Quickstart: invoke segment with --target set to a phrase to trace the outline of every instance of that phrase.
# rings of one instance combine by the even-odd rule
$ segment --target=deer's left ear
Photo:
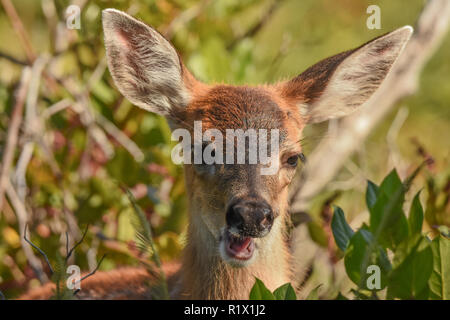
[[[281,95],[290,102],[298,106],[303,117],[310,123],[314,123],[344,116],[350,114],[367,101],[380,85],[405,46],[413,31],[412,27],[405,26],[371,41],[358,48],[332,56],[314,65],[292,80],[279,84],[278,89]]]

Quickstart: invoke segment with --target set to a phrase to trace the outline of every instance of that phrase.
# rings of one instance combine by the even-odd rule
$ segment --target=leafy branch
[[[446,284],[450,283],[450,239],[443,233],[432,239],[422,233],[424,218],[424,212],[419,198],[420,190],[415,196],[412,202],[408,219],[404,214],[403,207],[406,192],[423,165],[416,169],[402,184],[395,169],[384,179],[380,186],[369,181],[367,186],[366,200],[370,215],[370,225],[363,224],[357,231],[353,231],[346,221],[342,209],[335,207],[332,223],[333,234],[337,245],[344,252],[344,262],[347,274],[358,287],[353,292],[357,298],[378,298],[377,293],[384,291],[387,299],[448,299],[450,295],[450,290],[446,288]],[[381,272],[377,275],[369,271],[369,266],[375,266]],[[374,279],[371,275],[380,276],[378,284],[370,281]]]

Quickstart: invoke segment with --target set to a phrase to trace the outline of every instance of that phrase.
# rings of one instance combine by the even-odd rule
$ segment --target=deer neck
[[[176,296],[182,299],[248,299],[250,290],[255,282],[255,277],[260,278],[271,291],[291,280],[289,265],[290,257],[284,230],[285,223],[283,220],[284,214],[276,219],[271,231],[264,239],[265,243],[257,252],[252,264],[246,267],[236,268],[226,263],[220,258],[218,250],[218,238],[210,232],[200,215],[196,213],[190,215],[190,222],[187,235],[187,242],[184,252]]]

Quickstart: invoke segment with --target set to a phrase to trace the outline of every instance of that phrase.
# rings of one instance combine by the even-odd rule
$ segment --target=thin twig
[[[21,245],[24,253],[30,265],[36,274],[41,283],[44,283],[48,281],[48,278],[43,269],[41,262],[34,254],[31,248],[24,239],[24,230],[28,219],[28,215],[24,203],[20,199],[17,194],[14,188],[11,184],[9,179],[7,179],[6,186],[6,193],[11,204],[17,217],[21,239]]]
[[[274,0],[268,10],[267,10],[256,24],[244,33],[235,38],[227,47],[227,51],[232,49],[240,42],[244,39],[253,37],[263,28],[273,15],[283,2],[283,0]]]
[[[204,10],[211,0],[204,0],[185,10],[174,19],[162,33],[166,39],[172,39],[175,33],[189,22],[199,16]]]
[[[31,81],[27,98],[25,118],[25,134],[31,137],[33,141],[37,143],[40,147],[55,176],[60,178],[61,174],[61,171],[50,146],[44,130],[45,126],[44,122],[37,109],[37,104],[39,93],[39,88],[41,77],[43,73],[45,65],[50,61],[49,57],[45,56],[39,56],[33,65]]]
[[[10,123],[8,130],[6,145],[3,154],[0,175],[0,211],[2,210],[3,200],[6,184],[9,179],[9,173],[14,157],[14,153],[17,145],[19,129],[22,121],[25,100],[31,76],[31,70],[29,67],[25,67],[22,72],[21,80],[18,88],[16,92],[16,100],[12,112]]]
[[[90,225],[87,225],[85,230],[81,238],[67,253],[67,255],[65,259],[66,263],[72,254],[75,249],[82,243],[87,233],[89,226]],[[66,231],[66,240],[67,238],[66,246],[66,250],[68,247],[68,234]]]
[[[26,176],[25,178],[27,166],[31,160],[34,150],[35,143],[31,141],[25,143],[16,165],[15,175],[15,179],[17,187],[17,191],[20,199],[24,202],[27,190]]]
[[[91,243],[90,247],[87,251],[85,255],[88,263],[89,269],[93,269],[94,267],[97,263],[96,259],[98,252],[98,248],[100,244],[100,240],[98,237],[94,237]]]
[[[409,112],[407,107],[401,107],[398,111],[390,127],[386,136],[386,139],[389,152],[389,161],[391,165],[390,167],[395,167],[402,177],[406,172],[406,166],[405,161],[403,161],[396,142],[397,137],[400,130],[406,120],[408,116]]]
[[[103,62],[101,61],[88,81],[89,85],[83,90],[80,89],[73,78],[59,79],[55,78],[73,97],[78,103],[73,103],[69,105],[74,111],[80,115],[80,118],[84,126],[88,127],[88,133],[102,150],[108,159],[112,158],[114,155],[114,149],[105,134],[104,130],[110,135],[130,153],[137,162],[142,162],[144,159],[144,154],[135,143],[109,120],[99,113],[94,111],[90,106],[89,97],[89,90],[100,78],[104,71],[103,66]],[[85,157],[87,157],[88,147],[85,147]]]
[[[106,255],[105,253],[99,261],[96,268],[91,272],[83,277],[79,280],[80,282],[95,274],[97,270],[98,270],[101,265],[102,262],[106,256]]]
[[[106,132],[110,135],[118,142],[132,155],[136,162],[142,162],[144,159],[144,154],[136,144],[125,134],[110,121],[100,113],[96,113],[96,118],[97,122],[103,127]]]
[[[45,109],[41,114],[41,117],[45,120],[49,118],[55,114],[69,107],[74,103],[71,99],[66,98],[59,101]]]
[[[51,265],[47,256],[43,250],[42,250],[34,244],[26,237],[26,233],[28,224],[26,224],[24,230],[24,232],[23,239],[39,252],[42,255],[46,262],[50,270],[51,274],[55,273]]]
[[[103,57],[98,64],[89,78],[86,85],[85,90],[86,92],[90,92],[95,84],[101,79],[107,67],[107,64],[106,57]]]
[[[66,238],[66,263],[67,261],[68,258],[67,258],[69,255],[69,235],[67,231],[65,232]]]
[[[23,66],[28,66],[29,64],[28,62],[20,60],[6,53],[0,52],[0,57],[5,59],[13,63]]]
[[[60,79],[51,74],[49,75],[58,83],[64,87],[72,96],[77,103],[71,105],[72,109],[80,115],[80,119],[84,126],[88,128],[88,133],[102,150],[108,159],[111,159],[114,155],[114,149],[103,130],[98,125],[95,121],[95,116],[91,107],[90,108],[89,91],[83,90],[80,87],[73,78],[69,77],[68,78]],[[85,148],[86,153],[88,148]]]
[[[16,11],[13,5],[10,0],[0,0],[10,21],[24,49],[28,59],[29,63],[33,63],[36,57],[30,40],[21,20]]]
[[[49,58],[42,57],[38,57],[33,64],[31,74],[26,102],[24,128],[24,136],[30,135],[33,137],[41,137],[43,127],[40,120],[37,116],[37,112],[36,108],[39,94],[40,81],[42,72]],[[26,184],[25,173],[33,154],[35,143],[34,141],[28,141],[22,149],[16,168],[15,176],[18,188],[18,192],[19,198],[23,201],[25,200],[26,192]]]
[[[93,275],[94,275],[101,265],[102,262],[106,256],[106,254],[104,254],[101,258],[97,264],[96,268],[91,272],[84,276],[79,280],[74,284],[80,283],[84,280]],[[80,290],[81,289],[76,289],[73,294],[76,295]]]

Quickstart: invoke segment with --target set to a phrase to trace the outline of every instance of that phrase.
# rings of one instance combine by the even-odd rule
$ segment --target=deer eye
[[[294,156],[290,156],[287,160],[288,161],[286,161],[288,165],[292,167],[296,167],[298,163],[299,155],[292,155]]]
[[[286,161],[287,165],[294,168],[298,165],[298,160],[299,160],[304,163],[306,162],[306,159],[303,153],[298,153],[300,154],[293,155],[289,157]]]

